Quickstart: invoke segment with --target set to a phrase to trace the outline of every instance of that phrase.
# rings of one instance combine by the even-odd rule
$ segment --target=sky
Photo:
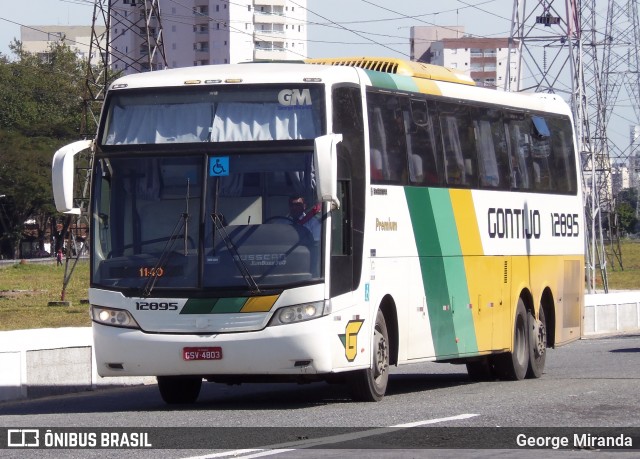
[[[465,33],[481,37],[509,37],[514,0],[400,0],[393,2],[386,0],[308,0],[308,57],[355,56],[383,56],[409,58],[409,39],[411,26],[465,26]],[[95,0],[0,0],[0,53],[10,56],[9,43],[20,36],[20,25],[34,26],[43,25],[91,25]],[[621,115],[609,125],[609,135],[618,137],[620,142],[628,145],[629,127],[634,116]],[[565,0],[550,0],[542,3],[552,4],[556,8],[564,11]],[[184,0],[163,0],[168,3],[182,4]],[[541,8],[535,1],[529,1],[528,5]],[[606,8],[607,2],[602,0],[599,7]]]
[[[490,36],[509,36],[513,0],[400,0],[392,3],[387,0],[307,0],[309,28],[309,57],[326,57],[338,55],[371,55],[401,57],[409,57],[410,26],[426,25],[465,25],[465,32]],[[95,0],[22,0],[18,1],[0,0],[0,53],[10,55],[9,43],[20,36],[20,25],[34,26],[43,25],[91,25]],[[180,4],[182,0],[164,0]]]

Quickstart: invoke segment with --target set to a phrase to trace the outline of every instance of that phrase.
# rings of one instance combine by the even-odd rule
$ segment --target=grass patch
[[[80,260],[76,266],[65,293],[65,300],[70,302],[72,306],[48,306],[49,301],[60,301],[64,274],[64,266],[56,266],[55,262],[51,263],[33,263],[6,265],[0,268],[0,331],[9,330],[58,327],[89,326],[90,322],[88,304],[81,304],[81,300],[88,300],[89,272],[89,264],[87,260]]]
[[[609,290],[640,290],[640,240],[625,239],[620,241],[620,250],[622,262],[622,268],[617,258],[613,256],[613,252],[610,245],[606,246],[607,256],[607,275],[609,282]],[[596,274],[596,288],[602,288],[602,280],[599,270]]]

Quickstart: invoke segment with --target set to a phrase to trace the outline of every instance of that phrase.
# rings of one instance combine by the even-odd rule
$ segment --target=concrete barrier
[[[157,381],[152,377],[133,377],[103,378],[97,375],[90,327],[74,328],[36,329],[0,332],[0,401],[23,399],[96,389],[101,387],[130,385],[153,384]],[[640,291],[630,291],[604,294],[593,294],[585,295],[585,306],[583,324],[583,337],[587,338],[610,334],[640,332]]]
[[[603,294],[591,294],[585,295],[585,303],[583,323],[583,337],[597,336],[605,334],[636,332],[640,331],[640,291],[620,291]]]
[[[155,378],[126,377],[112,378],[103,378],[97,375],[90,327],[70,327],[66,328],[34,329],[0,332],[0,401],[30,398],[80,391],[93,390],[99,387],[148,384],[155,383]]]

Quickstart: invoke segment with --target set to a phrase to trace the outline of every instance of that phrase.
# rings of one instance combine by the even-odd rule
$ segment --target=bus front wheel
[[[352,398],[359,401],[379,401],[384,397],[388,383],[389,369],[389,342],[386,324],[382,311],[378,310],[375,323],[372,356],[372,367],[368,369],[353,371],[348,377],[347,382]]]
[[[194,403],[197,399],[201,390],[202,378],[198,377],[182,376],[158,376],[157,379],[160,394],[165,403],[170,404],[187,404]]]
[[[514,324],[513,341],[513,348],[512,352],[494,356],[495,368],[501,379],[508,380],[520,380],[524,378],[527,373],[529,362],[530,347],[527,315],[523,300],[520,298],[517,305]]]

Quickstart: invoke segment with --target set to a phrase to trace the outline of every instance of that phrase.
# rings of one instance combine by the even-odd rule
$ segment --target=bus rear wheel
[[[544,311],[540,306],[537,321],[531,312],[527,315],[529,324],[528,328],[529,332],[529,363],[526,378],[538,378],[542,376],[544,370],[546,358],[547,337],[546,322]]]
[[[529,339],[527,313],[522,298],[520,298],[517,305],[514,323],[513,342],[513,348],[512,352],[505,353],[494,357],[495,367],[497,374],[504,380],[522,380],[526,376],[529,364],[530,344]]]
[[[347,382],[351,396],[354,400],[361,401],[381,401],[385,394],[388,382],[389,372],[389,345],[388,334],[385,320],[382,311],[378,310],[375,323],[372,356],[372,368],[354,371],[348,375]]]
[[[194,403],[197,399],[201,390],[202,378],[189,376],[158,376],[157,379],[160,394],[165,403],[170,404],[187,404]]]

